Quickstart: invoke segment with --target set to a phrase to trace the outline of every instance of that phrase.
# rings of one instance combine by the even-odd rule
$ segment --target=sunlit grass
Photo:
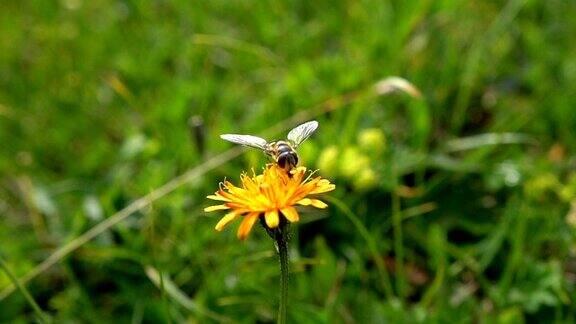
[[[182,322],[186,320],[264,322],[275,319],[277,269],[271,243],[263,233],[254,232],[246,243],[237,243],[233,229],[214,236],[213,227],[218,218],[203,214],[206,193],[225,177],[265,164],[265,156],[232,148],[217,136],[223,133],[247,133],[274,139],[303,120],[318,119],[319,133],[298,150],[306,166],[337,182],[328,213],[311,211],[293,233],[291,299],[288,317],[295,322],[455,322],[574,321],[574,204],[576,200],[574,85],[576,79],[575,4],[569,1],[450,2],[406,1],[248,3],[171,1],[157,2],[67,1],[0,4],[0,194],[0,253],[23,287],[14,291],[14,280],[0,274],[0,321],[27,322],[44,312],[56,321]]]

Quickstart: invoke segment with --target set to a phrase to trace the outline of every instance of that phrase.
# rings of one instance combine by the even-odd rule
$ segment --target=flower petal
[[[220,220],[215,227],[215,228],[217,231],[221,231],[227,224],[239,217],[239,214],[235,212],[231,212],[227,214],[221,219]]]
[[[278,211],[275,209],[268,211],[265,214],[265,219],[266,223],[269,228],[275,228],[278,226],[279,222],[279,218]]]
[[[208,195],[207,198],[212,200],[225,201],[227,202],[230,201],[230,200],[222,196],[218,195],[218,193],[214,194],[216,195]]]
[[[316,185],[316,188],[311,191],[310,190],[310,194],[324,193],[325,192],[331,191],[335,189],[335,185],[330,183],[329,181],[325,179],[320,179]]]
[[[293,207],[289,207],[281,209],[281,212],[288,221],[292,223],[300,221],[299,220],[299,215],[295,208]]]
[[[310,205],[316,207],[316,208],[320,208],[322,209],[327,207],[327,204],[317,199],[316,199],[305,198],[300,200],[296,203],[298,204],[306,206]]]
[[[251,213],[244,217],[244,219],[239,228],[237,233],[237,237],[242,240],[244,240],[248,235],[250,231],[257,219],[258,219],[259,215],[258,213]]]
[[[216,206],[211,206],[204,208],[205,213],[206,212],[210,212],[220,210],[226,210],[231,208],[225,205],[214,205]]]
[[[311,199],[309,198],[304,198],[300,200],[296,202],[296,203],[300,205],[307,206],[311,204]]]
[[[317,199],[311,199],[311,205],[317,208],[323,209],[327,207],[328,207],[328,205],[322,201]]]
[[[304,167],[295,168],[288,173],[276,164],[272,163],[267,165],[261,174],[242,173],[240,177],[241,185],[237,186],[226,180],[219,185],[219,190],[206,198],[222,202],[218,205],[205,207],[206,212],[221,210],[229,210],[227,214],[216,224],[216,230],[220,231],[236,218],[244,217],[237,231],[238,238],[245,239],[249,234],[253,226],[259,217],[263,217],[267,227],[272,228],[277,228],[281,221],[280,217],[284,217],[289,223],[298,222],[300,218],[295,205],[312,206],[318,208],[327,208],[326,204],[320,200],[312,198],[308,195],[334,190],[335,185],[319,176],[313,177],[316,172],[310,172]]]

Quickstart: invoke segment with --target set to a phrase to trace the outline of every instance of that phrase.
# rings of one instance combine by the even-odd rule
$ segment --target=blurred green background
[[[277,304],[278,265],[273,244],[261,228],[255,228],[244,243],[234,237],[239,221],[219,234],[212,229],[222,214],[202,212],[210,202],[205,199],[225,177],[236,183],[242,170],[260,169],[267,160],[261,152],[249,151],[239,154],[217,136],[222,133],[247,133],[275,139],[300,122],[316,118],[321,127],[299,150],[303,164],[335,182],[338,189],[323,198],[331,205],[326,211],[302,210],[302,221],[292,227],[289,319],[295,323],[396,323],[407,322],[470,323],[575,322],[576,266],[576,2],[567,0],[453,1],[151,1],[0,1],[0,252],[5,268],[0,273],[0,322],[23,323],[38,319],[22,290],[14,290],[6,269],[21,279],[44,314],[59,323],[106,322],[274,322]],[[402,82],[389,76],[403,77],[421,91],[421,97],[401,90],[389,93],[376,85],[382,80],[402,88]]]

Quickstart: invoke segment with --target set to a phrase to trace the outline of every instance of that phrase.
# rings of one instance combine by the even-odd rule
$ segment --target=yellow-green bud
[[[364,169],[369,167],[370,161],[368,157],[359,151],[358,147],[347,147],[344,151],[340,159],[340,172],[344,177],[352,179],[358,176],[359,172]]]
[[[337,174],[339,149],[334,145],[328,147],[323,150],[318,158],[317,163],[318,168],[319,168],[321,173],[326,176],[336,176]]]
[[[547,194],[551,192],[560,187],[560,183],[558,179],[555,174],[549,173],[545,173],[526,182],[524,186],[524,190],[525,194],[531,198],[536,199],[541,199]]]
[[[376,128],[369,128],[361,131],[358,136],[358,143],[362,150],[366,152],[370,152],[375,154],[379,154],[385,151],[386,147],[386,138],[384,133],[380,129]]]
[[[575,198],[576,198],[576,188],[575,188],[568,185],[567,186],[563,186],[559,189],[558,194],[561,200],[565,202],[569,202]]]
[[[576,173],[574,172],[573,172],[569,174],[568,179],[565,185],[560,188],[558,192],[559,197],[565,202],[567,202],[576,201]]]
[[[370,168],[366,168],[361,170],[359,174],[354,178],[353,183],[354,188],[361,191],[364,191],[372,189],[376,187],[378,183],[378,177],[376,173]]]

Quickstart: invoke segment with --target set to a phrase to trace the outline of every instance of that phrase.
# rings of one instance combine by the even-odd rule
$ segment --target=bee
[[[287,171],[289,171],[297,165],[299,161],[299,159],[296,148],[314,133],[318,126],[318,121],[309,121],[292,129],[287,136],[287,140],[281,140],[270,142],[262,138],[252,135],[226,134],[220,135],[221,138],[227,141],[238,144],[259,149],[263,151],[268,156],[272,158],[277,165]]]

